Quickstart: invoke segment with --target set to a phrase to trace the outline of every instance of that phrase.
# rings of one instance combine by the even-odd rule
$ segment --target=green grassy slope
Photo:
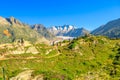
[[[114,80],[120,79],[119,73],[120,75],[119,67],[120,69],[119,58],[120,40],[111,40],[104,37],[98,36],[99,37],[92,36],[90,37],[84,37],[75,39],[72,41],[67,41],[63,42],[64,46],[50,46],[42,44],[38,44],[34,45],[39,52],[39,54],[30,54],[32,53],[26,54],[28,53],[23,54],[11,55],[6,55],[7,59],[1,60],[0,61],[0,68],[4,67],[6,72],[6,76],[10,78],[25,70],[29,70],[30,69],[34,70],[33,75],[33,76],[41,74],[43,74],[45,80],[86,80],[84,79],[95,80],[97,79],[102,80],[111,80],[116,79]],[[2,72],[0,69],[0,76],[2,79]]]

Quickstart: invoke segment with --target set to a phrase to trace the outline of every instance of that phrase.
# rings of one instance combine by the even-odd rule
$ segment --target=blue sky
[[[74,25],[78,27],[83,27],[89,30],[92,30],[106,23],[111,20],[113,20],[119,18],[120,18],[120,0],[1,0],[0,3],[0,16],[4,17],[8,17],[13,16],[18,19],[25,23],[32,24],[43,24],[47,27],[49,27],[55,25],[60,25],[69,24]]]

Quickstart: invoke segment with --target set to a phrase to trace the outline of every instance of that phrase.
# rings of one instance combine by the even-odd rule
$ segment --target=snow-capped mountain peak
[[[52,30],[63,31],[69,31],[75,28],[73,27],[75,26],[69,25],[66,25],[62,26],[52,26],[51,28]]]
[[[89,33],[89,31],[88,31],[83,28],[76,28],[75,26],[71,25],[64,25],[62,26],[52,26],[51,28],[47,29],[52,33],[57,36],[63,36],[76,37],[84,35],[85,33]]]

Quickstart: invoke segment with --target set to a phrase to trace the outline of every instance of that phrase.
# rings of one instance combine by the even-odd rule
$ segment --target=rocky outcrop
[[[5,25],[5,26],[9,25],[7,26],[14,25],[18,25],[22,26],[23,24],[18,20],[13,17],[7,18],[0,17],[0,25]]]
[[[13,17],[9,17],[11,18],[6,18],[7,21],[12,25],[23,25],[21,22]]]
[[[38,75],[34,77],[32,73],[33,73],[33,70],[29,70],[22,72],[17,75],[17,76],[10,78],[10,80],[43,80],[43,76],[42,75]]]
[[[22,45],[18,43],[10,44],[6,44],[0,45],[0,53],[1,55],[4,54],[2,55],[16,54],[22,54],[27,53],[38,54],[39,52],[36,48],[36,47],[31,44],[27,42],[25,42],[24,45]],[[4,51],[3,52],[3,50],[4,50]]]

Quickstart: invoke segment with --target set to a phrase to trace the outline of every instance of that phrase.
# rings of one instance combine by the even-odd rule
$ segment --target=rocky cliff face
[[[15,25],[23,25],[21,22],[13,17],[9,17],[11,18],[6,18],[6,19],[10,24]]]
[[[7,18],[0,17],[0,25],[9,25],[7,26],[12,25],[21,25],[22,27],[23,23],[13,17]]]
[[[89,33],[89,31],[83,28],[75,28],[75,26],[69,25],[66,25],[62,26],[54,26],[48,29],[50,32],[57,36],[63,36],[76,37],[82,36],[86,34],[87,33]]]

